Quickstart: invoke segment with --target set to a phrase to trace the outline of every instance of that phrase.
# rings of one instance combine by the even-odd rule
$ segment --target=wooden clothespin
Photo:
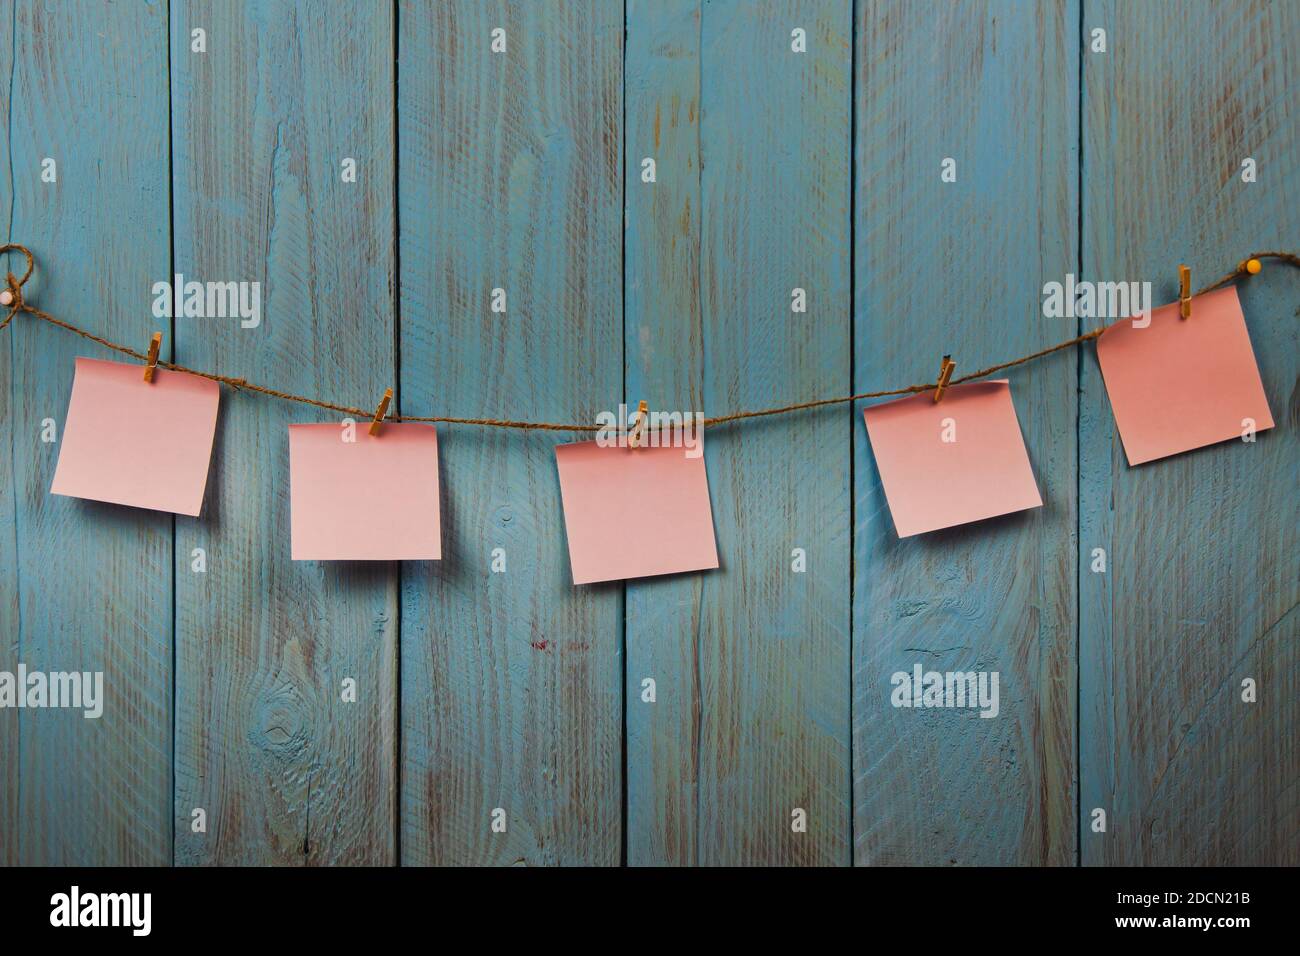
[[[936,390],[934,394],[934,402],[939,402],[951,379],[955,366],[949,355],[945,355],[942,359],[940,373],[936,385]]]
[[[374,436],[379,434],[382,421],[387,412],[393,393],[391,387],[386,389],[384,394],[378,406],[369,428],[369,435]]]
[[[1179,264],[1180,302],[1180,315],[1182,319],[1190,318],[1191,310],[1190,270],[1185,264]]]
[[[162,338],[162,332],[155,332],[152,337],[149,348],[148,353],[147,363],[144,369],[143,378],[146,383],[152,383],[157,365]]]
[[[628,434],[627,442],[629,448],[635,449],[640,447],[645,434],[648,416],[648,406],[646,400],[640,400]]]

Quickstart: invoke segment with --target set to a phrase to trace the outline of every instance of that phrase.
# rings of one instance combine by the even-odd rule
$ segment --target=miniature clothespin
[[[143,378],[146,383],[152,383],[157,365],[162,338],[162,332],[155,332],[152,337],[149,348],[148,353],[147,363],[144,369]]]
[[[392,388],[387,388],[378,406],[369,428],[369,435],[374,436],[379,434],[381,423],[386,413],[393,394]]]
[[[936,385],[936,390],[934,394],[934,402],[939,402],[951,379],[955,366],[949,355],[945,355],[942,359],[940,373]]]
[[[1243,272],[1252,275],[1256,275],[1260,273],[1262,269],[1262,262],[1257,258],[1252,258],[1244,260],[1238,264],[1238,272]],[[0,304],[4,304],[2,299],[0,299]]]
[[[1180,305],[1180,315],[1182,319],[1190,318],[1191,310],[1190,270],[1185,264],[1179,264],[1179,275],[1180,291],[1179,295]]]
[[[645,434],[648,416],[648,406],[646,400],[640,400],[627,437],[628,448],[639,448]]]

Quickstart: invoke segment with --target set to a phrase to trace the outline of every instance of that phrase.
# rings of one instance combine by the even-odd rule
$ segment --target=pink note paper
[[[899,538],[1042,506],[1006,379],[959,385],[948,388],[938,404],[930,391],[864,409],[869,439]]]
[[[302,424],[289,426],[292,560],[414,560],[441,559],[441,545],[437,434],[434,426],[412,423],[384,423],[378,436],[369,435],[369,422],[362,421],[346,428],[341,424]]]
[[[556,446],[556,456],[574,585],[715,568],[719,567],[705,466],[703,456],[687,457],[686,449],[669,447],[624,448],[599,446],[595,441]]]
[[[72,393],[51,493],[194,516],[200,513],[209,469],[219,402],[219,384],[196,375],[157,368],[152,383],[143,381],[143,366],[77,357]]]
[[[1191,318],[1182,320],[1177,302],[1151,311],[1149,327],[1137,328],[1127,319],[1108,328],[1097,340],[1097,357],[1129,464],[1136,465],[1230,439],[1240,438],[1252,418],[1256,432],[1274,427],[1235,286],[1193,297]]]

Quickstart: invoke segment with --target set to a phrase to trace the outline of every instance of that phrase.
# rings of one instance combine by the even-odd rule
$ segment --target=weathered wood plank
[[[633,407],[642,396],[658,408],[696,410],[703,406],[704,361],[700,290],[700,48],[701,4],[696,0],[669,3],[632,0],[626,6],[625,125],[625,259],[624,278],[626,393]],[[698,679],[699,617],[703,590],[717,571],[628,584],[626,600],[626,720],[627,862],[631,865],[691,865],[698,859],[699,729],[703,706]],[[642,183],[642,161],[654,158],[656,183]],[[655,681],[655,703],[642,701],[643,680]]]
[[[587,422],[619,400],[621,380],[621,147],[622,7],[602,0],[561,4],[456,2],[401,5],[399,94],[402,409],[413,412]],[[402,601],[402,862],[464,864],[618,863],[621,844],[621,585],[572,587],[553,451],[557,435],[445,427],[441,429],[444,546],[442,562],[405,565]],[[490,311],[492,289],[505,290],[505,312]],[[505,29],[505,52],[492,53],[492,30]],[[492,812],[505,811],[505,833],[492,832]],[[492,573],[493,550],[501,548],[505,571]]]
[[[381,864],[395,861],[396,565],[290,561],[287,424],[331,419],[331,415],[260,396],[225,392],[205,513],[177,520],[176,862],[186,864]],[[172,9],[176,271],[199,281],[261,281],[262,324],[246,329],[238,318],[176,319],[178,360],[290,389],[370,406],[394,380],[393,11],[383,3],[193,4]],[[191,833],[191,811],[207,810],[207,833]],[[192,29],[206,29],[207,53],[191,52]],[[341,701],[342,680],[356,679],[357,703]],[[192,572],[191,555],[199,547],[206,552],[207,572]],[[343,159],[357,160],[356,183],[342,182]]]
[[[853,677],[855,857],[860,864],[1071,864],[1075,854],[1075,354],[1067,351],[1011,373],[1013,399],[1046,507],[902,541],[896,536],[859,411],[854,422],[856,502]],[[959,374],[1069,338],[1074,324],[1042,318],[1042,283],[1061,279],[1076,266],[1078,8],[1072,4],[959,3],[936,5],[884,0],[860,4],[857,30],[855,252],[855,389],[874,390],[933,379],[943,354],[952,352]],[[1000,672],[1000,715],[982,720],[975,711],[893,709],[891,676],[920,662],[927,670]],[[957,181],[941,182],[941,162],[956,159]]]
[[[850,4],[637,4],[629,5],[627,196],[627,398],[647,398],[654,408],[709,412],[792,401],[849,386]],[[704,442],[722,567],[716,572],[628,584],[627,693],[629,862],[647,864],[829,864],[849,862],[848,572],[849,554],[849,416],[842,410],[717,429]],[[641,182],[641,159],[657,158],[657,182]],[[640,701],[642,678],[657,680],[657,703]],[[806,289],[807,312],[791,312],[794,288]],[[807,53],[791,51],[794,29],[806,31]],[[806,551],[807,573],[793,571],[793,549]],[[807,832],[791,830],[796,808],[807,813]]]
[[[0,454],[0,626],[0,670],[14,672],[20,659],[21,639],[19,606],[16,598],[19,569],[17,513],[18,498],[12,441],[8,454]],[[17,866],[22,828],[17,825],[21,780],[19,762],[20,720],[0,716],[0,767],[10,768],[0,786],[0,866]],[[0,342],[0,413],[8,420],[11,438],[17,436],[20,426],[16,418],[9,420],[15,409],[14,336],[10,330]],[[0,75],[14,77],[14,18],[0,17]],[[14,184],[6,177],[0,180],[0,207],[7,210],[5,225],[6,241],[14,240],[12,216]],[[10,130],[10,109],[14,90],[11,86],[8,95],[0,99],[0,129]],[[12,169],[11,136],[0,137],[0,168]],[[3,256],[0,264],[6,272],[18,268],[22,260],[17,256]]]
[[[1296,495],[1300,450],[1297,434],[1297,271],[1266,263],[1263,274],[1240,285],[1244,314],[1277,426],[1252,444],[1230,442],[1135,468],[1128,468],[1092,350],[1083,362],[1080,462],[1081,850],[1084,863],[1128,865],[1295,864],[1300,861],[1300,754],[1295,745],[1300,719],[1300,519]],[[1086,3],[1084,26],[1106,28],[1109,52],[1084,57],[1084,273],[1092,279],[1151,280],[1157,303],[1177,297],[1177,263],[1189,264],[1195,288],[1220,276],[1251,249],[1295,247],[1300,231],[1300,135],[1295,124],[1293,79],[1300,68],[1300,10],[1292,3],[1198,3]],[[1246,156],[1258,161],[1258,182],[1244,184],[1239,173]],[[1242,679],[1258,682],[1258,704],[1242,703]],[[1106,549],[1107,573],[1090,572],[1092,549]],[[1107,833],[1091,832],[1092,808],[1107,811]]]
[[[104,671],[104,716],[92,720],[73,710],[4,710],[0,716],[5,795],[0,801],[0,861],[33,865],[157,865],[170,859],[172,521],[169,515],[49,495],[59,445],[41,442],[42,421],[51,418],[62,432],[77,354],[105,357],[104,351],[30,318],[20,317],[7,329],[0,414],[10,431],[3,480],[5,545],[0,546],[0,669]],[[25,292],[44,309],[118,339],[146,344],[156,322],[149,315],[150,283],[168,274],[166,9],[160,6],[86,7],[77,17],[41,3],[18,2],[3,14],[10,178],[5,193],[10,239],[29,245],[39,258],[38,273]],[[58,182],[41,182],[42,160],[53,158]],[[22,274],[16,256],[8,265]]]

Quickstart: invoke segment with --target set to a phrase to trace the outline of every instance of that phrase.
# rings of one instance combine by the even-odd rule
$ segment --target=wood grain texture
[[[20,659],[21,649],[20,613],[16,596],[19,571],[17,474],[14,465],[19,424],[16,418],[10,420],[17,403],[13,333],[8,331],[0,343],[0,412],[4,417],[10,440],[5,454],[0,454],[0,670],[14,672]],[[20,720],[0,716],[0,767],[9,768],[0,784],[0,866],[11,867],[18,863],[21,828],[18,824],[21,782],[20,765]],[[0,76],[11,77],[8,95],[0,99],[0,129],[10,130],[15,55],[13,30],[17,17],[0,17]],[[12,241],[14,180],[0,176],[0,207],[7,210],[5,226],[6,241]],[[0,139],[0,169],[12,169],[11,135]],[[14,255],[0,256],[0,267],[6,271],[21,270],[22,257]]]
[[[1246,321],[1276,425],[1251,445],[1233,441],[1135,468],[1128,468],[1093,352],[1083,362],[1079,539],[1082,859],[1089,864],[1148,865],[1295,864],[1300,861],[1300,756],[1296,733],[1300,704],[1300,515],[1296,493],[1300,465],[1296,269],[1265,263],[1263,274],[1239,285]],[[1084,55],[1084,273],[1091,279],[1151,280],[1157,303],[1176,299],[1178,262],[1189,264],[1194,288],[1220,276],[1251,249],[1296,248],[1300,233],[1300,147],[1293,79],[1300,70],[1300,12],[1294,3],[1086,3],[1084,22],[1107,28],[1110,53]],[[1109,555],[1106,574],[1089,572],[1091,550],[1100,547]],[[1241,182],[1241,161],[1250,156],[1259,162],[1258,182]],[[1089,827],[1094,806],[1107,810],[1108,831],[1097,835]],[[1258,683],[1258,704],[1241,702],[1241,681],[1249,677]]]
[[[659,408],[704,411],[767,406],[849,386],[849,3],[630,4],[627,163],[627,397]],[[636,864],[844,864],[849,862],[848,677],[848,414],[842,410],[714,430],[704,441],[722,569],[697,575],[628,583],[627,695],[629,862]],[[641,182],[642,157],[657,157],[657,183]],[[808,312],[791,312],[791,293],[796,286],[807,291]],[[657,703],[640,700],[641,679],[656,678]],[[791,30],[806,30],[807,53],[791,51]],[[806,551],[808,572],[792,571],[793,549]],[[807,812],[807,832],[792,832],[792,811]]]
[[[9,434],[4,492],[7,543],[0,549],[1,669],[104,671],[104,716],[88,720],[77,710],[6,710],[0,713],[6,797],[0,803],[0,860],[43,865],[157,865],[170,859],[172,521],[169,515],[49,495],[59,445],[40,441],[43,419],[53,419],[61,436],[76,356],[102,351],[22,316],[7,329],[3,417]],[[42,308],[143,347],[156,326],[148,311],[150,282],[166,273],[168,265],[166,17],[163,7],[86,5],[77,17],[39,3],[17,2],[4,12],[9,85],[7,206],[10,238],[30,245],[38,258],[38,272],[24,292]],[[41,182],[42,159],[56,160],[57,183]]]
[[[493,4],[458,0],[437,5],[401,4],[399,45],[402,409],[407,412],[594,422],[597,412],[618,403],[622,373],[621,265],[622,7],[610,2]],[[444,549],[442,562],[405,565],[402,600],[402,862],[443,864],[615,864],[621,852],[621,585],[571,586],[554,454],[557,434],[441,428]],[[506,30],[506,52],[491,52],[491,30]],[[489,309],[494,288],[506,291],[504,314]],[[492,812],[504,810],[506,832],[492,832]],[[504,549],[505,572],[490,571],[496,548]]]
[[[656,408],[683,410],[703,409],[703,329],[699,280],[701,251],[700,86],[701,3],[691,0],[670,3],[629,0],[626,11],[624,214],[625,397],[632,408],[643,397]],[[716,571],[628,583],[626,599],[626,722],[627,862],[631,865],[692,865],[699,857],[700,729],[704,706],[699,679],[702,595]],[[642,183],[641,172],[645,157],[656,161],[656,183]],[[643,680],[655,681],[655,703],[642,701]]]
[[[553,448],[574,437],[440,426],[444,560],[393,564],[291,562],[286,424],[329,417],[266,397],[224,390],[205,512],[195,520],[48,495],[59,446],[39,440],[45,418],[63,428],[75,356],[108,353],[26,317],[0,333],[0,416],[10,427],[0,464],[0,668],[105,670],[105,714],[0,709],[0,865],[29,864],[1213,864],[1300,864],[1300,501],[1299,273],[1271,262],[1240,293],[1277,428],[1236,442],[1129,469],[1090,345],[1013,371],[1013,396],[1045,508],[903,541],[896,538],[858,406],[714,428],[705,449],[722,567],[715,572],[573,588]],[[141,349],[162,328],[166,358],[369,408],[393,385],[400,412],[588,421],[623,400],[709,414],[932,379],[946,351],[961,374],[1075,335],[1075,322],[1042,318],[1042,284],[1075,272],[1084,280],[1153,280],[1157,302],[1172,299],[1180,260],[1202,286],[1251,249],[1300,247],[1300,137],[1292,78],[1300,72],[1300,8],[1286,0],[1062,0],[637,0],[378,2],[15,3],[0,11],[0,121],[6,232],[40,257],[28,297],[54,314]],[[890,676],[919,662],[928,669],[999,671],[1001,715],[892,709]],[[196,280],[262,282],[262,319],[153,319],[151,285],[176,271]],[[1106,28],[1108,53],[1087,50],[1092,28]],[[39,181],[45,156],[58,160],[58,184]],[[1245,156],[1259,161],[1258,183],[1240,182]],[[808,312],[789,311],[793,287],[807,289]],[[957,159],[957,183],[940,182],[942,158]],[[808,810],[808,832],[790,832],[793,808]],[[1091,832],[1091,808],[1107,810],[1108,832]],[[1240,702],[1245,677],[1258,682],[1258,704]],[[358,703],[341,702],[343,678],[357,679]],[[207,810],[207,833],[190,832],[193,808]],[[357,159],[358,182],[341,182],[343,158]],[[792,548],[807,550],[807,573],[791,571]],[[190,51],[193,28],[206,29],[207,53]],[[1094,547],[1106,549],[1107,572],[1090,572]],[[807,53],[790,52],[794,28],[807,31]],[[640,182],[645,156],[657,160],[655,184]]]
[[[177,521],[176,862],[184,864],[382,864],[395,862],[396,564],[290,561],[287,424],[331,420],[311,408],[225,391],[204,514]],[[220,369],[311,395],[346,396],[346,404],[372,406],[394,381],[393,10],[384,4],[301,3],[252,5],[194,3],[171,11],[174,138],[175,270],[197,280],[262,282],[262,325],[248,329],[232,318],[177,319],[177,358],[188,365]],[[191,30],[206,28],[208,53],[191,53]],[[191,833],[191,810],[207,809],[207,833]],[[357,182],[342,182],[343,158],[357,159]],[[207,550],[207,573],[190,570],[195,547]],[[342,680],[356,679],[357,703],[341,701]]]
[[[1075,857],[1075,463],[1076,355],[1067,351],[1011,373],[1012,396],[1045,505],[1041,509],[903,540],[895,533],[860,414],[855,413],[854,724],[855,860],[861,864],[1073,864]],[[934,379],[944,353],[953,353],[957,375],[1067,339],[1074,324],[1042,318],[1042,283],[1061,279],[1075,267],[1078,9],[1073,4],[918,4],[882,1],[861,3],[857,27],[855,251],[855,387],[861,392]],[[975,711],[894,709],[890,704],[891,675],[921,663],[926,670],[1000,672],[1000,715],[984,720]],[[957,161],[957,182],[941,182],[941,162],[948,156]]]

